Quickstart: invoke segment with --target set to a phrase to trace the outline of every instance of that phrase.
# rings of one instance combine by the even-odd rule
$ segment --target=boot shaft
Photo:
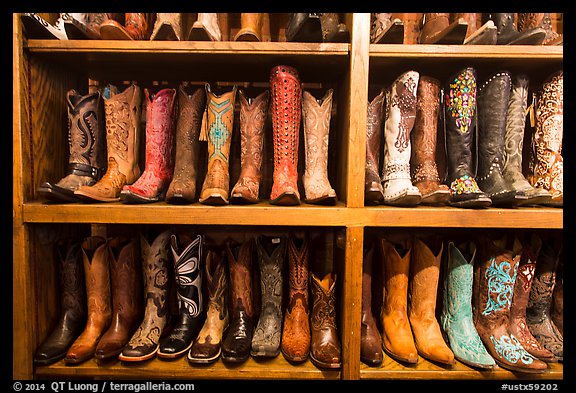
[[[226,252],[224,251],[220,254],[212,250],[208,250],[206,258],[205,271],[205,279],[208,298],[207,307],[205,308],[215,310],[218,315],[220,320],[224,320],[228,318],[228,313],[227,300],[229,288],[228,275],[228,270],[226,267]]]
[[[409,291],[410,295],[410,313],[418,316],[419,319],[426,317],[432,320],[436,320],[435,314],[440,268],[443,252],[443,243],[438,239],[425,240],[416,238],[413,244],[412,254],[411,258]]]
[[[212,92],[210,85],[206,84],[207,103],[206,108],[206,126],[205,130],[208,143],[208,156],[209,166],[213,160],[219,160],[226,170],[228,170],[231,141],[233,131],[234,113],[234,109],[237,89],[235,85],[230,91],[219,94]]]
[[[202,295],[203,275],[202,276],[203,246],[204,240],[202,235],[191,237],[184,234],[172,234],[170,238],[170,248],[174,265],[174,270],[179,312],[183,321],[197,317],[202,313],[204,304]]]
[[[562,249],[562,241],[552,238],[543,239],[542,244],[537,257],[532,286],[531,286],[527,308],[527,317],[532,319],[539,318],[548,318],[551,308],[552,296],[556,281],[556,271]]]
[[[295,305],[297,300],[301,301],[306,311],[308,311],[308,277],[309,269],[308,265],[309,251],[309,239],[306,235],[304,238],[297,238],[291,234],[288,240],[287,248],[288,256],[288,273],[289,281],[288,312]]]
[[[166,320],[169,312],[168,295],[170,285],[169,274],[169,251],[170,231],[165,231],[154,237],[151,243],[141,232],[140,237],[141,252],[144,281],[144,296],[146,303],[146,317],[150,319],[159,319]]]
[[[256,247],[260,272],[261,303],[263,311],[268,307],[280,311],[280,315],[283,301],[283,293],[284,287],[283,282],[283,275],[286,253],[286,240],[283,236],[273,237],[261,235],[256,238]]]
[[[337,330],[336,311],[336,276],[329,272],[324,278],[320,279],[312,272],[310,272],[310,293],[312,297],[312,310],[310,316],[310,325],[313,331],[327,330],[333,333]]]
[[[510,95],[506,117],[505,152],[503,171],[512,181],[526,181],[522,173],[522,158],[524,134],[526,119],[526,112],[528,97],[529,78],[524,74],[519,74],[514,76],[511,87]]]
[[[269,97],[270,94],[268,90],[253,98],[248,98],[242,90],[239,94],[240,108],[241,155],[241,171],[240,178],[248,176],[259,181],[261,177],[261,172],[263,148],[264,127],[266,122]]]
[[[473,290],[474,268],[476,257],[476,245],[472,242],[467,242],[458,246],[451,242],[447,246],[446,269],[446,276],[444,280],[443,316],[449,319],[455,319],[472,318],[472,302]]]
[[[308,91],[303,91],[302,102],[302,111],[304,123],[305,154],[306,160],[306,176],[316,176],[327,177],[327,167],[329,138],[330,124],[333,96],[333,89],[328,89],[322,99],[317,99]]]
[[[385,89],[382,89],[378,95],[370,102],[368,104],[366,143],[366,175],[375,178],[375,176],[379,182],[380,152],[382,147],[381,143],[382,137],[382,127],[384,115]]]
[[[530,291],[534,277],[536,266],[537,257],[541,246],[541,239],[534,234],[530,239],[522,239],[522,250],[518,264],[518,268],[510,310],[510,320],[520,319],[524,320],[526,316],[526,308],[528,304]]]
[[[140,260],[140,247],[136,238],[131,239],[122,237],[116,237],[109,240],[110,254],[110,278],[112,295],[113,313],[123,319],[140,319],[143,309],[143,287],[142,264]]]
[[[411,245],[409,241],[404,242],[404,244],[398,243],[394,243],[382,237],[380,243],[380,247],[383,258],[383,272],[384,294],[382,311],[386,316],[395,313],[400,313],[406,317],[408,296],[408,288],[411,254]]]
[[[85,277],[87,299],[88,321],[88,325],[100,325],[110,320],[112,312],[111,307],[111,295],[109,269],[109,265],[110,253],[108,241],[102,237],[96,236],[91,236],[84,239],[81,246]]]
[[[247,316],[252,317],[255,315],[253,296],[252,269],[253,263],[252,259],[253,255],[253,244],[251,240],[241,244],[227,244],[226,249],[230,272],[230,295],[232,307],[231,308],[232,314],[236,314],[241,311],[246,313]]]
[[[205,103],[206,99],[204,89],[198,87],[189,95],[184,85],[179,85],[177,96],[178,104],[178,116],[175,135],[176,140],[175,147],[175,159],[174,176],[175,180],[178,176],[184,176],[196,179],[199,144],[199,135]]]
[[[86,316],[86,286],[83,265],[83,261],[81,257],[81,242],[70,239],[57,242],[55,248],[59,265],[59,276],[61,300],[61,311],[76,320],[80,320]]]

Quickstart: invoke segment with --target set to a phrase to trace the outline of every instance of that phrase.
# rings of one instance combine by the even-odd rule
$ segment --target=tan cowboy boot
[[[263,14],[261,13],[241,13],[241,28],[235,36],[233,41],[248,41],[257,42],[262,41]]]
[[[183,18],[182,13],[157,13],[156,18],[150,40],[156,40],[179,41],[183,39]]]

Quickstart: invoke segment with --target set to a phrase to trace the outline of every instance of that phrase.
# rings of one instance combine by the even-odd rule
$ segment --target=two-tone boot
[[[365,364],[371,367],[377,367],[381,365],[383,360],[382,345],[382,339],[373,313],[372,296],[372,283],[374,259],[374,244],[364,250],[363,262],[362,285],[362,302],[361,325],[360,348],[360,360]]]
[[[68,39],[72,40],[99,39],[106,39],[101,37],[100,30],[100,26],[110,20],[108,14],[104,13],[62,13],[61,16],[65,33]]]
[[[150,40],[167,41],[181,41],[184,36],[184,22],[182,13],[157,13],[152,32],[150,36]]]
[[[341,346],[338,329],[336,307],[336,284],[337,276],[332,273],[328,273],[322,278],[317,277],[313,272],[310,272],[310,292],[312,299],[312,308],[310,316],[311,339],[310,352],[310,359],[319,369],[333,369],[341,367]]]
[[[263,155],[264,128],[267,116],[269,97],[269,91],[265,91],[254,98],[247,97],[242,90],[239,92],[240,112],[241,173],[231,192],[230,203],[257,203],[259,200],[259,192],[260,186]]]
[[[234,41],[241,41],[258,42],[262,41],[262,33],[264,18],[264,14],[260,13],[241,13],[240,17],[241,27],[234,37]]]
[[[148,237],[140,233],[140,240],[142,264],[144,279],[144,296],[145,302],[144,315],[137,329],[119,355],[119,360],[127,362],[137,362],[151,359],[156,355],[161,337],[168,322],[169,306],[168,296],[170,287],[169,270],[169,244],[171,232],[167,230],[156,236],[152,236],[153,240],[149,241]]]
[[[81,251],[84,268],[87,299],[87,321],[83,331],[74,342],[67,352],[64,361],[67,365],[74,365],[79,364],[93,357],[100,339],[110,325],[112,318],[112,310],[109,267],[110,254],[108,241],[102,237],[96,236],[91,236],[82,241]]]
[[[205,265],[205,286],[207,290],[207,294],[206,317],[202,328],[195,339],[189,352],[187,358],[189,363],[194,364],[209,364],[214,362],[221,356],[221,345],[224,332],[228,329],[230,319],[227,302],[228,296],[228,273],[226,252],[219,253],[213,250],[208,250]]]
[[[87,308],[86,295],[86,287],[84,278],[83,263],[80,252],[80,241],[73,239],[65,239],[57,242],[54,248],[57,257],[59,270],[60,317],[50,332],[37,349],[34,355],[34,364],[41,366],[53,364],[66,356],[67,351],[81,333],[86,325]]]
[[[542,43],[542,45],[563,45],[563,35],[556,32],[552,27],[552,21],[550,13],[518,13],[518,19],[517,23],[519,32],[529,31],[535,28],[542,28],[546,33],[545,38]]]
[[[419,39],[419,44],[448,44],[463,45],[468,29],[468,24],[464,18],[457,18],[456,20],[450,21],[450,13],[424,13],[423,23]]]
[[[495,45],[497,41],[497,30],[493,20],[487,20],[479,27],[477,27],[477,13],[450,13],[450,22],[453,23],[454,21],[462,18],[467,24],[468,26],[465,38],[463,44],[466,45]]]
[[[514,13],[494,13],[492,14],[483,14],[482,19],[483,23],[489,20],[493,20],[497,30],[497,45],[541,45],[546,37],[546,31],[539,27],[530,28],[520,32],[516,27],[514,23]]]
[[[145,168],[140,177],[132,184],[123,186],[120,196],[123,203],[138,204],[156,202],[164,199],[168,187],[172,179],[174,167],[173,149],[176,100],[176,90],[171,88],[165,88],[153,95],[148,89],[144,89],[147,110],[146,115],[146,125]]]
[[[69,40],[64,29],[62,14],[55,20],[48,20],[51,18],[45,16],[40,13],[21,13],[21,19],[27,39],[50,39]]]
[[[82,185],[94,185],[102,176],[106,169],[106,133],[105,126],[104,105],[101,92],[98,91],[87,95],[82,95],[75,90],[69,90],[66,95],[66,102],[68,113],[68,140],[69,148],[68,173],[56,183],[50,182],[43,182],[38,190],[40,195],[54,202],[77,202],[78,198],[73,193]]]
[[[314,204],[335,204],[337,197],[335,190],[332,187],[328,178],[328,153],[330,124],[332,105],[333,90],[329,88],[322,99],[317,99],[308,91],[303,91],[302,102],[302,112],[304,128],[305,156],[305,172],[302,178],[305,192],[305,199],[307,203]]]
[[[285,30],[286,41],[291,42],[322,42],[323,37],[322,34],[322,26],[320,18],[321,14],[319,13],[290,13],[288,21]]]
[[[385,89],[382,89],[378,95],[373,100],[368,102],[367,117],[366,142],[365,186],[365,203],[368,205],[378,205],[384,202],[384,192],[379,174],[380,168],[380,155],[382,139],[382,129],[384,113]]]
[[[218,13],[198,13],[195,21],[191,23],[186,36],[188,41],[222,41],[222,36],[218,19]]]
[[[371,26],[370,41],[371,44],[402,44],[404,39],[404,24],[400,18],[392,18],[392,13],[373,13]]]
[[[154,22],[153,20],[155,16],[154,14],[142,13],[125,13],[124,24],[120,23],[113,19],[109,19],[100,24],[100,35],[102,40],[148,40],[151,32],[150,28]]]
[[[320,13],[320,19],[322,31],[322,42],[334,42],[345,43],[350,42],[350,32],[346,24],[340,21],[339,14],[337,13]]]
[[[204,89],[198,88],[190,95],[185,86],[179,85],[177,96],[178,106],[178,114],[175,135],[175,159],[173,177],[166,193],[166,202],[173,204],[190,204],[196,199],[196,185],[198,169],[199,153],[199,136],[205,104],[205,94]]]

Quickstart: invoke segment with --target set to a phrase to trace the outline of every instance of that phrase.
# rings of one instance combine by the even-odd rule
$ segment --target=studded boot
[[[398,18],[392,18],[392,13],[372,13],[372,19],[370,41],[371,44],[402,44],[404,39],[404,23]]]
[[[451,44],[462,45],[466,36],[468,25],[465,19],[459,18],[451,22],[449,17],[450,13],[425,13],[424,15],[423,24],[419,39],[419,44]]]
[[[382,130],[384,111],[385,91],[383,88],[378,95],[373,100],[368,103],[368,111],[366,137],[365,191],[365,203],[375,205],[381,204],[384,199],[384,192],[379,174],[380,168],[380,156],[382,136]]]

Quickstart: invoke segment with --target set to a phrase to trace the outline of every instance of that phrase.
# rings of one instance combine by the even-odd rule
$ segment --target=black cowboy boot
[[[483,14],[483,23],[490,19],[494,21],[497,29],[497,45],[540,45],[546,37],[546,31],[539,27],[529,29],[519,32],[514,25],[514,13],[495,13],[491,14]]]
[[[321,20],[320,18],[321,14],[317,13],[290,13],[286,28],[286,40],[290,42],[317,42],[319,43],[323,41],[323,36]]]

